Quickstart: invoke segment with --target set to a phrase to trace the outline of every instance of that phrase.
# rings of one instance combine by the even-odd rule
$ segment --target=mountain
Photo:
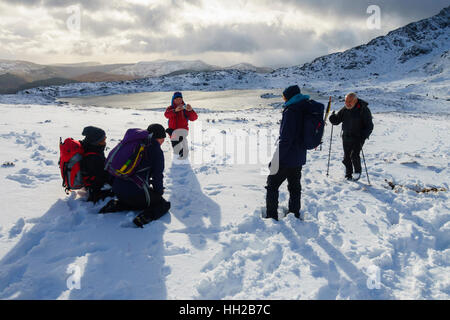
[[[397,100],[398,95],[407,95],[414,98],[414,104],[419,105],[425,101],[432,103],[450,100],[450,6],[432,17],[414,22],[376,38],[365,44],[344,51],[323,56],[302,65],[278,69],[269,73],[261,73],[262,69],[243,63],[225,68],[209,65],[201,61],[173,61],[161,60],[118,65],[97,65],[89,67],[69,67],[41,66],[39,70],[35,64],[20,62],[16,62],[16,68],[24,72],[18,75],[25,79],[36,77],[59,77],[85,81],[106,81],[97,84],[87,83],[68,84],[61,87],[34,91],[40,96],[46,96],[50,100],[60,96],[101,95],[155,91],[188,90],[212,90],[282,88],[294,83],[315,89],[316,93],[333,96],[340,99],[348,92],[354,91],[368,98],[382,96],[386,99],[382,101],[396,110],[404,105]],[[89,74],[94,72],[102,72],[118,76],[125,76],[130,78],[119,79],[102,74]],[[11,67],[2,62],[3,69],[12,74]],[[439,100],[429,102],[429,98]]]
[[[42,68],[42,66],[41,65],[30,62],[24,61],[16,61],[0,59],[0,74],[11,73],[29,73]]]
[[[448,68],[448,64],[450,45],[450,8],[449,6],[433,17],[414,22],[390,32],[386,35],[378,37],[363,45],[358,46],[342,52],[335,53],[320,57],[311,62],[297,67],[287,68],[283,70],[295,71],[300,74],[309,75],[320,73],[322,78],[344,80],[351,78],[358,78],[378,76],[403,76],[420,71],[430,74],[436,74],[437,71],[442,72],[444,68]]]
[[[54,77],[56,78],[51,78],[47,79],[34,81],[23,84],[19,86],[16,90],[17,91],[40,87],[56,86],[74,83],[78,82],[78,81],[71,79],[62,78]]]
[[[13,74],[8,73],[4,74],[0,74],[0,94],[8,94],[15,93],[20,86],[26,84],[28,80]]]
[[[50,66],[63,67],[87,67],[98,66],[102,64],[99,62],[91,61],[87,61],[89,62],[71,63],[65,63],[53,64]]]
[[[81,82],[102,82],[119,81],[123,81],[136,79],[132,76],[122,75],[106,73],[107,72],[91,72],[84,74],[80,75],[73,78],[71,79]]]
[[[257,67],[251,64],[247,63],[242,63],[234,65],[224,68],[226,70],[231,70],[248,71],[252,71],[258,73],[269,73],[274,71],[273,69],[266,67]]]
[[[217,66],[207,64],[200,60],[190,61],[171,61],[165,60],[147,61],[139,62],[135,64],[115,64],[103,65],[97,62],[88,62],[68,64],[41,65],[23,61],[16,61],[0,60],[0,74],[5,73],[13,74],[27,82],[30,82],[29,88],[37,83],[42,84],[48,79],[71,79],[75,82],[108,82],[134,80],[142,78],[168,76],[174,76],[196,72],[207,72],[227,70],[249,71],[253,72],[262,73],[272,72],[273,70],[269,68],[259,68],[247,63],[238,64],[230,67],[224,68]],[[16,86],[12,80],[11,84],[5,86],[9,89],[2,92],[16,92],[23,83]],[[6,81],[5,77],[2,81]]]
[[[126,66],[109,71],[114,74],[129,75],[137,78],[154,77],[162,76],[175,73],[202,72],[218,70],[222,69],[219,67],[207,64],[202,61],[198,60],[192,61],[177,61],[159,60],[154,61],[144,62],[139,62],[133,65]]]

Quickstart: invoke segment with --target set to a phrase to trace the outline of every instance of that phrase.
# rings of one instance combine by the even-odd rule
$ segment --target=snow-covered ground
[[[129,212],[101,215],[96,213],[107,201],[98,204],[86,203],[83,191],[64,194],[58,169],[59,137],[81,138],[82,127],[92,125],[103,127],[107,133],[109,147],[113,147],[129,127],[146,127],[152,122],[167,123],[161,111],[79,107],[74,105],[0,104],[0,163],[13,162],[14,166],[0,167],[0,299],[33,299],[450,299],[450,204],[449,200],[450,162],[450,126],[447,106],[435,104],[435,114],[385,112],[391,109],[382,98],[373,102],[375,131],[363,149],[372,185],[368,187],[365,175],[357,184],[343,181],[342,149],[338,127],[334,131],[329,178],[326,174],[331,126],[326,129],[323,150],[309,151],[302,177],[302,211],[305,215],[305,222],[289,216],[277,222],[260,219],[260,209],[264,204],[266,175],[260,173],[265,162],[238,161],[228,154],[211,151],[228,141],[249,141],[244,149],[248,158],[258,153],[258,133],[276,138],[281,117],[279,109],[256,109],[237,111],[199,113],[199,120],[191,125],[192,158],[188,164],[173,163],[169,141],[162,146],[166,156],[165,197],[173,204],[169,214],[142,229],[130,228],[130,222],[136,213]],[[283,184],[280,194],[280,213],[287,206],[288,190]],[[407,110],[412,101],[397,98],[396,103]],[[432,186],[446,191],[422,193],[415,192]],[[428,101],[419,101],[417,108],[426,106]],[[203,132],[201,141],[193,136]],[[399,185],[393,190],[387,182]]]

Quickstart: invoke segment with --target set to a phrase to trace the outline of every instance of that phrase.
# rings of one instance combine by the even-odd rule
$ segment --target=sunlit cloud
[[[366,1],[337,0],[332,2],[323,0],[184,0],[108,0],[81,0],[77,1],[45,0],[3,0],[0,4],[0,58],[28,60],[39,63],[64,63],[84,61],[97,61],[105,63],[133,62],[160,59],[179,59],[190,60],[201,59],[208,63],[224,66],[241,62],[248,62],[263,66],[284,66],[304,63],[318,56],[346,49],[366,42],[406,23],[435,14],[450,2],[438,0],[425,4],[420,0]],[[368,3],[379,4],[382,11],[383,21],[380,30],[369,30],[366,25]],[[76,33],[67,22],[79,20],[79,29]],[[68,9],[73,6],[78,7],[79,15]]]

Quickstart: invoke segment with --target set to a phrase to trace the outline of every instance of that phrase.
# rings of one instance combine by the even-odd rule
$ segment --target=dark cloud
[[[260,50],[269,50],[273,49],[284,50],[297,50],[308,51],[315,35],[313,30],[306,30],[301,31],[293,29],[284,28],[279,25],[271,25],[260,23],[253,24],[237,24],[222,26],[212,26],[197,28],[193,25],[189,24],[184,25],[185,34],[179,37],[171,36],[162,37],[158,36],[138,35],[130,35],[128,39],[130,43],[120,48],[125,51],[128,50],[133,51],[150,53],[170,51],[179,54],[190,55],[208,52],[254,53]]]
[[[394,25],[400,26],[436,14],[443,8],[450,5],[450,0],[435,0],[431,1],[415,0],[282,0],[261,0],[247,1],[268,10],[275,9],[279,12],[289,12],[293,9],[322,18],[324,22],[335,24],[333,29],[320,34],[310,26],[305,25],[298,29],[283,23],[282,14],[272,23],[225,23],[202,26],[190,21],[184,22],[175,20],[183,9],[194,6],[200,10],[206,0],[169,0],[150,5],[107,0],[82,0],[74,1],[52,0],[1,0],[10,6],[26,6],[32,8],[41,7],[46,9],[53,20],[54,29],[67,30],[66,22],[71,14],[66,9],[74,5],[81,5],[81,32],[84,42],[75,43],[65,51],[71,54],[88,56],[98,54],[100,45],[113,54],[153,54],[183,56],[215,55],[232,53],[241,56],[247,56],[261,65],[278,65],[299,64],[328,53],[343,50],[367,42],[372,38],[386,33]],[[379,5],[382,16],[382,30],[354,30],[349,27],[351,21],[362,22],[370,16],[366,11],[369,5]],[[42,30],[33,29],[21,24],[9,24],[6,29],[23,40],[34,41]],[[175,36],[167,32],[174,21],[183,31],[183,36]],[[121,18],[114,15],[107,15],[112,11],[127,13],[125,17]],[[63,51],[55,48],[46,48],[47,52]],[[127,44],[118,44],[115,40],[128,40]],[[235,6],[236,2],[225,0],[230,2],[230,7]]]
[[[370,5],[377,5],[381,8],[381,13],[391,17],[395,17],[403,22],[407,21],[410,22],[437,14],[442,9],[450,5],[450,0],[435,0],[431,1],[417,0],[336,0],[331,1],[327,0],[285,0],[281,2],[276,0],[265,0],[265,3],[275,6],[283,6],[290,5],[304,11],[305,13],[310,12],[327,17],[332,16],[343,20],[344,24],[347,18],[360,19],[364,19],[368,18],[367,9]]]

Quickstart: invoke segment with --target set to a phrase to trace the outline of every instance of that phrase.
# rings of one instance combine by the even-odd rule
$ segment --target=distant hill
[[[136,78],[132,76],[122,75],[113,74],[102,72],[91,72],[72,78],[72,79],[77,81],[80,82],[92,82],[121,81],[132,80]]]
[[[40,87],[44,87],[57,85],[61,85],[79,82],[77,81],[72,79],[60,78],[49,78],[49,79],[33,81],[34,82],[29,82],[21,85],[16,89],[14,93],[23,90]]]
[[[90,62],[70,63],[62,64],[64,63],[57,64],[53,64],[49,66],[62,67],[87,67],[98,66],[102,64],[99,62],[92,62],[92,61]]]
[[[0,75],[0,94],[8,94],[15,93],[19,87],[27,83],[27,80],[14,74],[7,73],[5,74]]]
[[[230,70],[249,71],[253,71],[259,73],[269,73],[275,70],[265,67],[257,67],[251,64],[247,63],[241,63],[239,64],[233,65],[225,68],[226,70]]]
[[[69,78],[75,82],[103,82],[126,81],[147,78],[165,76],[174,76],[196,72],[206,72],[228,70],[235,70],[244,72],[249,71],[263,74],[272,72],[273,70],[269,68],[260,68],[247,63],[241,63],[225,68],[205,63],[200,60],[187,61],[183,60],[172,61],[159,59],[155,61],[144,61],[133,64],[111,64],[103,65],[97,62],[86,62],[67,64],[41,65],[25,61],[20,61],[0,60],[0,75],[9,73],[8,77],[3,77],[3,88],[0,93],[9,93],[38,86],[65,84],[70,83]],[[25,85],[24,81],[29,84]],[[10,83],[7,79],[11,79]],[[14,75],[17,77],[10,77]]]
[[[132,76],[138,78],[151,77],[155,77],[167,75],[176,73],[176,74],[192,72],[204,72],[222,69],[219,67],[207,64],[202,61],[198,60],[192,61],[177,61],[159,60],[154,61],[147,61],[139,62],[133,65],[121,67],[111,71],[111,73]]]

